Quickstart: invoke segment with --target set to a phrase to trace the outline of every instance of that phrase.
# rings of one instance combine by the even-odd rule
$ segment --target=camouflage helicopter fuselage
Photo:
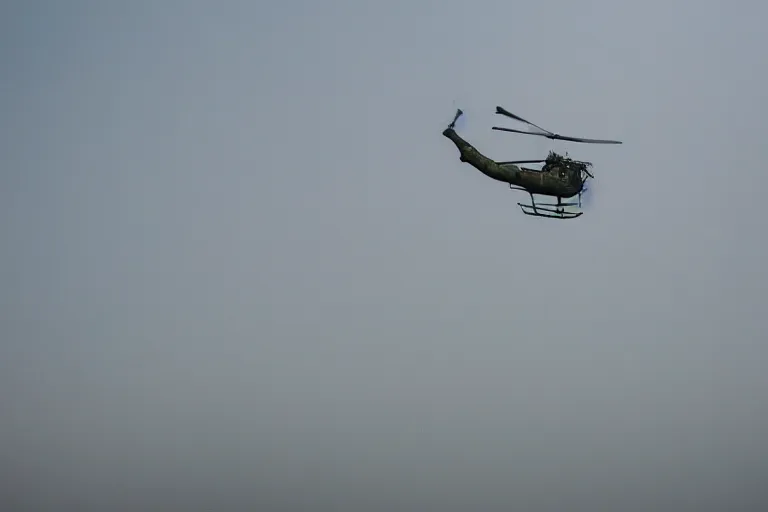
[[[525,190],[531,194],[547,195],[562,198],[568,198],[578,195],[582,190],[585,183],[581,172],[586,170],[586,163],[570,160],[554,153],[550,153],[542,170],[532,170],[510,163],[503,163],[497,162],[485,156],[455,132],[454,127],[450,126],[443,131],[443,135],[452,141],[460,152],[460,161],[468,163],[485,175],[493,179]]]
[[[515,188],[529,192],[532,204],[517,203],[525,214],[541,217],[565,219],[572,219],[583,215],[582,211],[567,211],[565,207],[581,206],[582,193],[585,189],[584,184],[587,178],[593,177],[588,170],[592,163],[574,160],[552,152],[544,160],[522,160],[506,162],[495,161],[485,156],[455,132],[454,127],[457,120],[463,113],[461,109],[457,109],[454,119],[442,133],[458,148],[461,161],[468,163],[488,177],[501,182],[508,183],[510,188]],[[496,113],[537,128],[538,132],[524,131],[512,128],[492,127],[497,130],[545,137],[549,139],[592,144],[622,144],[621,140],[591,139],[561,135],[547,130],[508,111],[502,107],[496,106]],[[536,203],[534,195],[542,195],[556,198],[556,203]],[[528,169],[519,165],[526,163],[545,163],[541,170]],[[561,200],[578,195],[578,200],[565,203]]]

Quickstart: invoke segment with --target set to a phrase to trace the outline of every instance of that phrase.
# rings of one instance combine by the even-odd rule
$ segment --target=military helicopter
[[[541,217],[565,219],[580,217],[584,212],[565,211],[565,207],[572,206],[581,207],[581,198],[586,180],[594,177],[587,169],[593,165],[589,162],[574,160],[551,151],[545,160],[522,160],[497,162],[485,156],[455,132],[455,124],[463,112],[458,108],[454,119],[442,133],[456,145],[460,153],[460,161],[468,163],[490,178],[509,184],[510,189],[522,190],[528,192],[531,198],[531,205],[518,203],[524,214]],[[522,122],[539,130],[539,133],[494,126],[494,130],[541,136],[551,139],[582,143],[607,144],[622,144],[615,140],[576,138],[560,135],[540,127],[512,113],[497,105],[496,113]],[[556,204],[548,203],[535,204],[534,194],[556,197]],[[526,168],[518,164],[544,163],[541,170]],[[562,202],[567,199],[578,196],[578,201]]]

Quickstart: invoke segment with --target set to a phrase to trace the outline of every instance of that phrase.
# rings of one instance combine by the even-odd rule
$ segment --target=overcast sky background
[[[764,206],[766,118],[765,3],[754,1],[423,2],[418,0],[253,2],[27,0],[0,6],[0,305],[0,468],[3,510],[218,510],[407,511],[533,510],[767,510],[768,496],[767,256]],[[564,222],[525,217],[515,203],[528,198],[460,163],[456,148],[440,134],[458,107],[466,112],[458,131],[488,156],[502,160],[540,158],[551,148],[593,162],[596,180],[584,217]],[[624,140],[621,146],[575,145],[491,131],[492,124],[519,127],[493,113],[497,104],[560,134]]]

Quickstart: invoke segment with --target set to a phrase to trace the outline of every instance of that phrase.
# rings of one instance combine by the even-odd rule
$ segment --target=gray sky
[[[767,290],[763,151],[766,134],[765,4],[756,1],[538,2],[344,2],[6,1],[0,9],[0,155],[0,383],[2,510],[156,510],[175,504],[187,510],[527,510],[766,510],[768,466]],[[460,163],[455,147],[440,134],[458,107],[466,112],[458,131],[487,155],[501,160],[544,157],[550,148],[593,162],[596,179],[585,216],[570,222],[524,217],[515,202],[528,198]],[[514,125],[493,113],[497,104],[561,134],[624,140],[621,146],[575,145],[491,131],[492,124]]]

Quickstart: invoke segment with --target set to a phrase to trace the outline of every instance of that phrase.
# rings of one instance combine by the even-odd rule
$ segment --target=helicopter
[[[581,198],[586,180],[595,177],[587,170],[592,166],[591,162],[574,160],[550,151],[546,159],[507,161],[495,161],[484,155],[456,133],[455,124],[464,111],[458,108],[454,118],[442,134],[452,141],[460,152],[460,161],[468,163],[490,178],[509,184],[510,189],[527,191],[531,198],[531,205],[518,203],[524,214],[546,218],[569,219],[581,216],[584,211],[566,211],[565,207],[576,206],[581,207]],[[525,131],[502,127],[491,127],[495,130],[541,136],[554,140],[560,140],[581,143],[606,144],[623,144],[616,140],[579,138],[560,135],[545,129],[512,113],[500,106],[496,106],[496,113],[522,122],[539,130],[538,132]],[[535,203],[534,194],[556,197],[557,203]],[[519,166],[533,163],[544,163],[543,167],[539,170]],[[577,201],[563,202],[563,199],[569,199],[578,196]]]

